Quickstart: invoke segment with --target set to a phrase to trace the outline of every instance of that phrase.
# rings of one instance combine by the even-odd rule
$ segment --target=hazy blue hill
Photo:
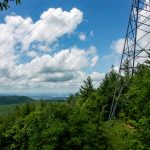
[[[33,99],[26,96],[0,96],[0,105],[11,104],[17,104],[21,103],[32,102],[33,100]]]
[[[35,100],[42,100],[40,99],[45,100],[54,101],[57,100],[55,101],[59,100],[62,101],[67,99],[68,96],[55,96],[44,94],[42,95],[26,95],[34,99]],[[55,95],[57,95],[56,93]]]

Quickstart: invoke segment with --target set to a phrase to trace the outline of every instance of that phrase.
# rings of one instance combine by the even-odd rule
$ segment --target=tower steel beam
[[[115,115],[116,108],[122,92],[125,87],[129,85],[129,80],[133,75],[136,70],[140,64],[144,64],[148,59],[149,61],[150,51],[150,0],[133,0],[131,9],[130,13],[128,26],[125,40],[124,45],[119,71],[118,78],[114,94],[110,111],[109,118],[110,119],[111,119],[116,116]],[[125,79],[121,77],[125,75],[129,77]]]

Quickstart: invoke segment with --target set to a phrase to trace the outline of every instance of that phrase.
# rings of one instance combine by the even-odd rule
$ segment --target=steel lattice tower
[[[130,14],[128,26],[125,41],[122,56],[120,65],[118,79],[115,91],[109,116],[109,119],[112,119],[115,115],[115,113],[118,101],[123,90],[125,86],[129,86],[128,85],[129,80],[124,80],[120,82],[122,76],[125,74],[130,77],[132,77],[132,76],[139,65],[145,63],[148,59],[149,61],[150,51],[150,0],[133,0]]]

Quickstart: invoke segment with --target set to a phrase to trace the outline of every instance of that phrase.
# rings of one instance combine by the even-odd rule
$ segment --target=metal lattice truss
[[[128,74],[133,74],[134,70],[136,69],[139,64],[143,64],[145,61],[149,59],[150,49],[150,0],[133,0],[132,7],[130,15],[128,27],[123,52],[119,71],[122,76],[124,72],[128,71],[130,73]]]
[[[115,115],[115,113],[118,101],[123,90],[125,86],[127,86],[129,81],[125,81],[120,82],[121,76],[123,76],[125,74],[131,76],[132,76],[134,72],[140,64],[144,64],[145,62],[149,60],[150,56],[150,0],[133,0],[129,20],[125,42],[119,70],[118,82],[116,86],[109,116],[109,119],[112,119]]]

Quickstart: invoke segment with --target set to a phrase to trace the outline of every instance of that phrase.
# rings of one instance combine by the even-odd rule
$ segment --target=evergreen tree
[[[79,91],[79,95],[84,101],[85,103],[85,101],[89,96],[90,98],[90,96],[94,91],[93,83],[91,82],[93,82],[91,78],[92,77],[88,77],[85,81],[84,79],[84,85],[80,87]]]
[[[72,93],[67,99],[68,104],[71,104],[69,105],[74,106],[76,102],[77,97],[75,93],[74,96]]]
[[[121,95],[120,103],[122,107],[121,117],[111,121],[106,120],[109,112],[117,80],[117,73],[113,70],[105,76],[105,77],[97,90],[93,88],[92,80],[89,76],[84,82],[84,85],[80,89],[79,93],[78,93],[69,97],[67,102],[47,102],[44,108],[41,102],[42,109],[39,109],[39,102],[34,103],[38,109],[33,110],[32,105],[28,103],[22,108],[20,105],[15,108],[16,112],[0,119],[0,149],[5,150],[17,149],[23,150],[34,149],[39,150],[43,149],[60,150],[124,150],[128,149],[149,150],[150,144],[150,104],[150,71],[149,67],[145,65],[141,65],[135,72],[129,87],[128,90],[124,91]],[[78,105],[78,101],[82,102],[82,105]]]
[[[21,111],[20,112],[20,107],[17,105],[15,109],[16,115],[19,116]]]
[[[112,69],[108,74],[107,73],[105,77],[100,84],[99,88],[98,86],[98,91],[99,95],[103,96],[103,105],[105,105],[105,111],[104,109],[105,115],[105,117],[103,118],[107,119],[109,114],[110,109],[112,102],[113,98],[116,85],[118,81],[117,82],[117,77],[118,75],[114,69],[112,67]]]
[[[30,108],[30,104],[28,103],[26,103],[22,109],[22,112],[23,116],[28,116],[26,115],[30,114],[31,110]]]
[[[42,109],[46,106],[46,102],[45,101],[41,99],[40,104],[41,109]]]

